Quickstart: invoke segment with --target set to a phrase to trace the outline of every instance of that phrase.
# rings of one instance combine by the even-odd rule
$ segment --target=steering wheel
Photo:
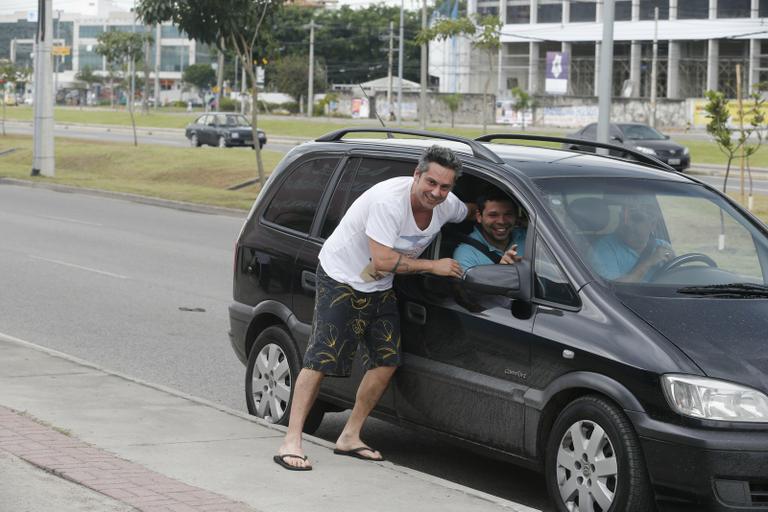
[[[708,266],[714,268],[718,267],[717,263],[712,258],[705,254],[693,252],[689,253],[683,254],[674,258],[663,265],[653,276],[655,278],[680,267],[689,263],[699,262],[704,263]]]

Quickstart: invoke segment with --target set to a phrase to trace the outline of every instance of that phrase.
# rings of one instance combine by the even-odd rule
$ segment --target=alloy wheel
[[[270,343],[263,347],[257,356],[252,379],[252,390],[256,416],[263,418],[268,421],[274,423],[279,422],[286,412],[291,394],[292,378],[289,363],[285,353],[279,345]]]

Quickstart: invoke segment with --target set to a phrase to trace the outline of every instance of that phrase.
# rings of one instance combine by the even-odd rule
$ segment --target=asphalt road
[[[154,383],[164,385],[244,411],[243,383],[244,369],[231,350],[227,335],[233,245],[243,218],[188,212],[77,193],[69,193],[1,184],[0,197],[0,331]],[[536,473],[473,454],[431,438],[370,419],[364,433],[366,441],[382,451],[391,461],[535,508],[547,509],[543,478]],[[347,413],[329,414],[316,435],[332,441],[339,435]]]
[[[132,130],[128,127],[112,127],[77,125],[67,125],[57,124],[54,130],[55,137],[65,137],[86,140],[91,140],[122,143],[133,143],[133,137]],[[191,147],[182,130],[169,130],[146,128],[137,128],[137,140],[139,145],[149,144],[173,147]],[[32,122],[10,122],[6,121],[6,133],[33,136]],[[277,139],[271,140],[268,133],[268,141],[263,149],[285,153],[297,144],[296,142]],[[247,151],[251,148],[237,147],[226,149],[232,151]]]

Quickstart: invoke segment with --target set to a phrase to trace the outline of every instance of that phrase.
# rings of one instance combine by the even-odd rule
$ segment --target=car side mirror
[[[670,136],[668,135],[664,135],[664,139],[667,140],[671,139],[670,138]]]
[[[513,264],[500,264],[480,265],[472,267],[465,272],[462,280],[464,287],[468,290],[480,293],[503,296],[528,302],[531,298],[531,267],[528,261],[523,260]]]
[[[613,141],[619,142],[619,143],[623,142],[622,138],[618,136],[614,135],[612,135],[611,137],[610,135],[610,140]]]

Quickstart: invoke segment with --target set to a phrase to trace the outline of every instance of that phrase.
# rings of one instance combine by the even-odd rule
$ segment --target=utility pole
[[[422,130],[426,129],[427,119],[427,44],[425,41],[421,46],[421,74],[419,115],[420,119],[420,127]],[[426,32],[427,26],[427,0],[422,0],[422,30]]]
[[[54,97],[53,99],[55,105],[58,89],[58,79],[60,64],[58,55],[54,55],[54,86],[53,93]],[[56,27],[55,34],[55,39],[58,39],[60,36],[60,19],[62,11],[57,9]]]
[[[404,45],[404,0],[401,0],[399,35],[398,71],[398,93],[397,100],[398,104],[397,111],[397,124],[402,126],[402,97],[403,75]]]
[[[654,35],[652,57],[651,87],[650,102],[651,111],[650,120],[650,127],[656,128],[657,101],[657,85],[658,53],[658,19],[659,11],[658,7],[654,7]]]
[[[597,141],[607,143],[609,138],[609,132],[610,114],[612,95],[612,80],[613,48],[613,30],[615,11],[615,5],[614,0],[604,0],[603,15],[603,35],[600,53],[599,86],[598,94],[599,96],[599,106],[597,136]],[[603,152],[606,150],[597,150]]]
[[[128,106],[129,110],[133,115],[133,106],[135,95],[135,62],[132,54],[129,58],[130,59],[129,64],[130,76],[131,80],[130,85],[130,96]],[[132,21],[131,30],[134,35],[136,32],[136,4],[135,0],[134,0],[133,4],[132,13]]]
[[[224,53],[222,49],[219,49],[217,60],[217,83],[216,104],[216,109],[220,110],[222,94],[224,71]],[[224,41],[222,38],[221,42],[221,46],[224,47]]]
[[[387,99],[389,116],[391,119],[392,111],[393,74],[393,63],[394,29],[394,22],[390,20],[389,27],[389,43],[388,66],[388,80]]]
[[[155,51],[154,74],[154,96],[155,100],[154,107],[155,111],[159,108],[160,100],[160,87],[159,70],[161,54],[161,38],[162,32],[160,24],[157,24],[155,31],[156,34],[155,39]]]
[[[308,87],[307,108],[307,117],[312,117],[313,113],[313,103],[314,61],[314,30],[316,26],[314,19],[314,13],[309,25],[310,31],[309,65]]]
[[[55,173],[53,123],[52,78],[52,62],[51,58],[53,33],[52,12],[52,0],[38,0],[38,17],[35,44],[35,85],[33,155],[32,176],[41,176],[53,177]]]

